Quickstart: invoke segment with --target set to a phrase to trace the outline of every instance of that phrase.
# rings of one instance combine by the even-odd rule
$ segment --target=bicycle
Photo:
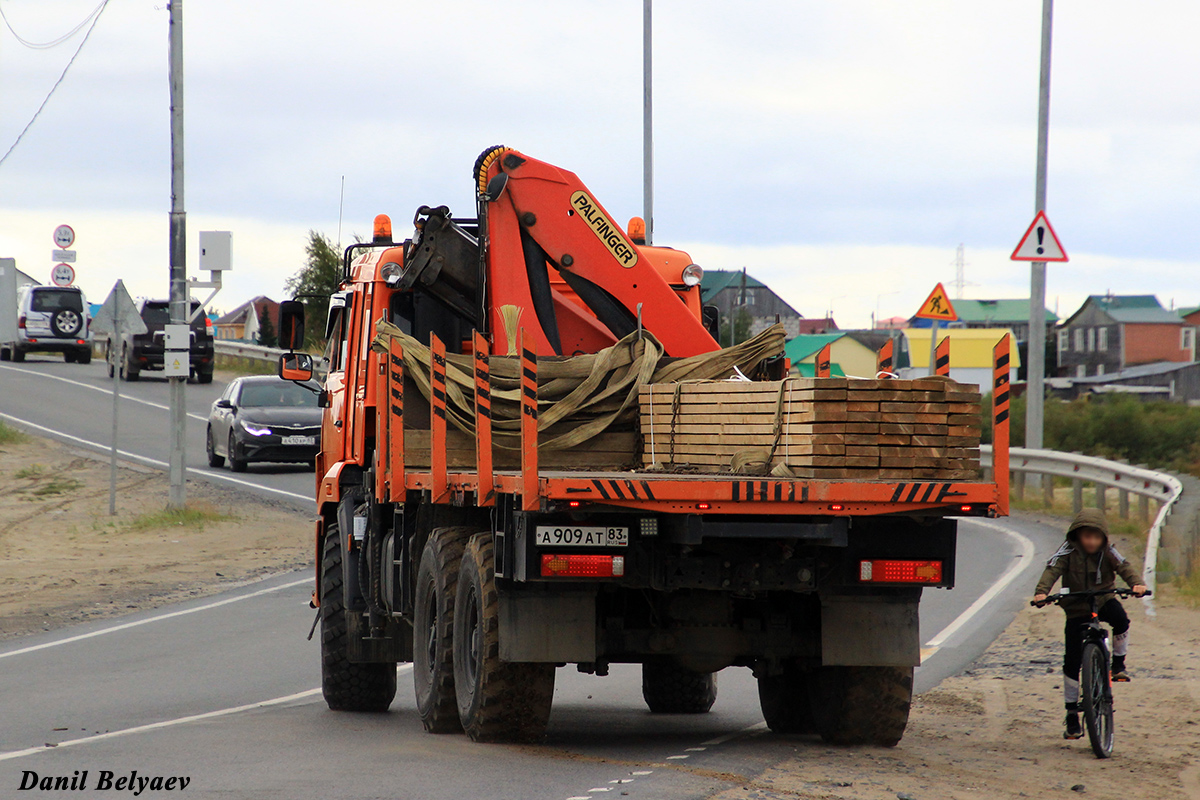
[[[1110,589],[1069,592],[1065,591],[1049,596],[1042,602],[1030,601],[1030,605],[1038,608],[1070,598],[1089,597],[1091,620],[1083,630],[1080,701],[1084,715],[1086,728],[1092,749],[1097,758],[1107,758],[1112,756],[1114,741],[1113,698],[1111,685],[1110,656],[1107,646],[1108,632],[1100,625],[1097,597],[1110,594],[1119,597],[1134,597],[1132,589]],[[1142,597],[1153,596],[1148,589]]]

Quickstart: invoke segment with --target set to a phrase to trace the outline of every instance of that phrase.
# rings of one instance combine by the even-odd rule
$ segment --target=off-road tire
[[[81,313],[68,309],[60,309],[52,315],[50,328],[56,338],[74,338],[83,330],[83,318]]]
[[[807,683],[808,673],[788,664],[781,675],[765,675],[757,679],[760,704],[764,719],[772,732],[779,734],[808,734],[816,732]]]
[[[77,353],[68,351],[63,352],[63,358],[65,363],[76,363],[77,359]]]
[[[813,671],[809,682],[809,696],[816,730],[826,742],[844,745],[871,744],[892,747],[900,741],[906,728],[912,697],[913,671],[910,667],[849,666],[826,666]]]
[[[229,435],[227,446],[227,458],[231,471],[238,473],[245,472],[247,467],[247,461],[243,459],[238,459],[235,457],[236,449],[236,442],[232,430]]]
[[[209,467],[215,468],[219,468],[223,466],[225,462],[225,458],[217,454],[215,450],[215,444],[213,440],[213,434],[210,426],[206,432],[206,453]]]
[[[533,743],[544,739],[552,706],[556,665],[552,663],[521,663],[501,661],[499,651],[499,596],[495,581],[493,537],[491,533],[479,533],[471,538],[462,559],[455,608],[454,637],[454,669],[459,718],[465,731],[475,741]]]
[[[196,374],[196,380],[198,384],[211,384],[213,380],[213,373],[210,371],[198,371]]]
[[[642,695],[651,713],[684,714],[707,713],[715,702],[717,695],[717,673],[697,672],[683,668],[669,661],[654,661],[642,664]]]
[[[330,523],[326,529],[320,572],[321,584],[321,607],[322,692],[328,707],[337,711],[382,712],[387,710],[395,696],[397,684],[397,669],[395,663],[352,663],[348,657],[348,636],[343,594],[343,563],[340,536],[337,523]]]
[[[77,362],[83,365],[90,364],[92,357],[92,352],[89,348],[85,350],[80,350],[77,355]]]
[[[453,645],[454,606],[456,599],[460,564],[466,543],[477,527],[434,527],[424,548],[417,573],[414,616],[414,686],[418,711],[425,729],[432,733],[461,733],[454,683]]]
[[[16,363],[20,363],[26,361],[26,355],[24,351],[14,348],[11,354],[11,361]]]

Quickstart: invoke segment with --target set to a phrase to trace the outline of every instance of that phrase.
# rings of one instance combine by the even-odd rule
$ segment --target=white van
[[[32,352],[60,352],[66,362],[90,363],[92,352],[89,305],[80,288],[35,285],[21,287],[18,291],[18,340],[0,343],[0,360],[20,362],[25,360],[25,354]]]

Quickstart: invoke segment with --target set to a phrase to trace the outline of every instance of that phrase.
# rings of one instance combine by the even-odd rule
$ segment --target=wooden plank
[[[900,413],[933,414],[944,416],[949,413],[949,404],[932,402],[881,402],[879,411],[883,413]]]
[[[920,424],[899,424],[889,423],[880,425],[880,432],[886,434],[929,435],[938,435],[943,436],[947,435],[947,425]]]
[[[965,436],[977,437],[981,437],[981,428],[977,425],[972,427],[964,426],[950,426],[947,430],[947,435],[954,437],[967,437]]]
[[[911,437],[906,435],[888,434],[848,434],[844,437],[847,446],[855,445],[860,446],[866,445],[877,446],[901,446],[910,444]]]

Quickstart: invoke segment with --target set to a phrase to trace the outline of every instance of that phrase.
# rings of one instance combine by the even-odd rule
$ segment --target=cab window
[[[344,370],[346,338],[345,323],[345,308],[335,312],[334,319],[331,324],[325,350],[323,356],[330,372],[339,372]]]

